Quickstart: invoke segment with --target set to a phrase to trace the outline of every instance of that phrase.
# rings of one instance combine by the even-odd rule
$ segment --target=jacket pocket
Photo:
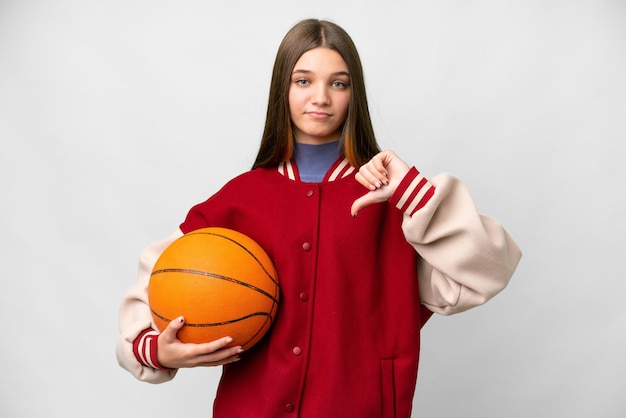
[[[381,418],[396,418],[395,409],[395,395],[394,372],[394,359],[381,359],[381,397],[382,411]]]

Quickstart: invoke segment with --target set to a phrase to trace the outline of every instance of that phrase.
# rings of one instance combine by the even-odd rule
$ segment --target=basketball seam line
[[[278,302],[275,297],[270,294],[262,289],[248,283],[229,277],[213,273],[196,270],[184,269],[169,268],[167,269],[162,269],[156,270],[152,272],[151,276],[164,273],[187,273],[189,274],[213,278],[223,280],[241,285],[247,287],[260,293],[271,299],[273,301],[277,303]]]
[[[200,328],[226,325],[242,321],[249,318],[257,316],[264,316],[269,317],[271,323],[272,321],[270,313],[264,312],[255,312],[239,318],[233,319],[227,321],[223,321],[211,323],[189,323],[185,322],[184,326],[192,327],[196,327]],[[164,321],[169,322],[172,320],[159,314],[151,309],[151,311],[155,316]]]
[[[207,235],[211,235],[223,238],[230,241],[240,247],[250,255],[259,265],[270,279],[278,286],[278,281],[268,272],[262,262],[257,258],[255,254],[246,247],[237,241],[227,236],[211,232],[192,231],[183,236],[186,236],[198,234]]]

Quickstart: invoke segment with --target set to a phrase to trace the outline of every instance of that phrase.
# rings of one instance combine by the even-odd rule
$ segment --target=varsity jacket
[[[206,201],[193,207],[175,235],[146,249],[141,257],[137,284],[127,292],[121,306],[117,353],[120,364],[139,379],[155,383],[171,380],[177,371],[156,368],[156,333],[147,302],[147,287],[152,266],[168,244],[183,234],[202,227],[217,226],[238,230],[256,240],[268,253],[277,268],[281,291],[280,303],[274,325],[260,343],[243,353],[240,361],[224,366],[214,403],[214,418],[343,417],[409,417],[417,378],[421,327],[433,312],[449,315],[484,303],[506,286],[522,254],[498,221],[478,214],[470,194],[459,180],[445,173],[428,180],[412,167],[389,201],[363,208],[354,219],[349,212],[352,202],[368,191],[356,181],[354,170],[342,156],[331,168],[321,184],[302,183],[293,160],[274,168],[258,168],[236,177]]]

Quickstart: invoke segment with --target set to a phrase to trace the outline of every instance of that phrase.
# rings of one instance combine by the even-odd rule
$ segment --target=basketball
[[[275,318],[279,300],[279,287],[276,269],[270,258],[261,246],[246,235],[230,229],[212,227],[195,230],[184,235],[168,246],[158,259],[152,271],[148,289],[148,298],[153,318],[159,330],[163,331],[172,320],[182,315],[185,319],[184,327],[178,332],[178,337],[182,342],[197,343],[209,342],[229,335],[234,339],[228,346],[241,345],[246,350],[257,343],[269,330]]]

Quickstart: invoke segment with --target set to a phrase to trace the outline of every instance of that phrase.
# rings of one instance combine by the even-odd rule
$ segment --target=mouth
[[[311,111],[313,112],[306,112],[307,115],[314,119],[325,119],[330,117],[331,115],[327,113],[323,112]]]

